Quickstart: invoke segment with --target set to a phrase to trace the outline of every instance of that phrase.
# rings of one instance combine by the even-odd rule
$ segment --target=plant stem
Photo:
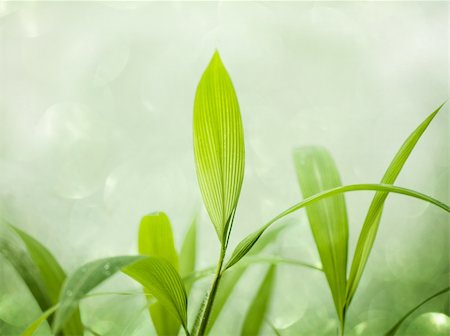
[[[203,336],[205,332],[214,301],[216,295],[217,289],[219,285],[222,274],[222,268],[225,256],[226,247],[222,247],[215,275],[215,277],[210,289],[205,307],[205,308],[201,317],[200,324],[195,336]]]
[[[345,326],[346,309],[346,307],[344,307],[343,314],[342,318],[340,322],[340,336],[344,336]]]

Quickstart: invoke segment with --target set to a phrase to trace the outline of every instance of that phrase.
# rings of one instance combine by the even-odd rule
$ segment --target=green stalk
[[[342,310],[342,319],[340,321],[340,336],[344,336],[345,332],[345,328],[346,316],[347,307],[345,304]]]
[[[205,332],[208,322],[214,301],[220,281],[222,274],[222,269],[225,256],[226,248],[222,247],[213,283],[212,283],[203,312],[201,314],[199,326],[196,330],[193,331],[192,336],[204,336]]]
[[[345,315],[340,322],[340,336],[344,336],[345,326]]]

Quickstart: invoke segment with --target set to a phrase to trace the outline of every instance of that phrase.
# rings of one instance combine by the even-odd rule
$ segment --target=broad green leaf
[[[194,139],[194,150],[198,180],[201,192],[206,208],[220,240],[223,246],[227,245],[229,233],[238,201],[244,174],[244,142],[242,122],[237,97],[233,85],[217,51],[213,56],[198,85],[195,98],[193,123]]]
[[[246,267],[236,267],[225,272],[222,277],[215,299],[205,333],[208,334],[219,316],[223,308],[233,292],[235,287],[247,269]],[[278,236],[290,223],[285,221],[284,223],[270,231],[257,243],[249,254],[249,256],[256,256],[256,254],[260,252],[270,243],[274,242]],[[214,272],[214,267],[211,272]]]
[[[377,233],[385,201],[388,195],[386,192],[381,191],[376,193],[371,204],[362,227],[358,241],[355,250],[347,285],[347,306],[351,303],[361,278],[375,240]],[[393,184],[418,141],[436,115],[445,103],[440,106],[417,127],[405,141],[395,156],[385,173],[381,181],[382,184]]]
[[[119,271],[124,267],[143,258],[142,256],[122,256],[102,259],[87,263],[76,270],[72,275],[68,277],[61,291],[59,308],[57,309],[53,325],[53,332],[56,334],[62,327],[72,316],[77,310],[80,301],[87,293]]]
[[[196,229],[196,219],[195,217],[187,232],[184,239],[181,250],[180,255],[180,274],[183,278],[195,271],[196,259],[196,242],[197,238]],[[185,283],[187,294],[190,291],[191,285]]]
[[[143,217],[140,224],[139,231],[138,243],[139,254],[144,255],[162,258],[166,260],[178,271],[179,265],[178,255],[175,248],[173,234],[170,222],[166,214],[162,212],[158,212]],[[158,335],[177,335],[181,325],[177,318],[168,312],[163,306],[161,302],[156,302],[149,307],[149,312]],[[151,294],[148,288],[144,288],[144,292]]]
[[[8,322],[1,318],[0,319],[0,335],[19,335],[22,328],[19,327],[13,324]]]
[[[252,301],[244,319],[244,322],[241,331],[241,336],[250,335],[259,335],[261,329],[263,325],[269,304],[272,293],[274,282],[275,268],[272,264],[269,268],[255,296]]]
[[[450,291],[450,287],[441,290],[424,300],[410,310],[384,335],[387,336],[394,336],[400,328],[405,320],[417,310],[425,304],[433,299]]]
[[[324,272],[331,292],[339,319],[343,322],[346,297],[347,255],[348,249],[348,225],[347,212],[344,194],[338,195],[321,200],[306,207],[308,219],[319,254]],[[340,186],[341,182],[338,170],[332,157],[326,149],[319,147],[306,147],[297,149],[294,153],[294,161],[298,180],[304,199],[320,192]]]
[[[225,266],[225,270],[231,267],[246,255],[260,238],[263,233],[274,223],[280,219],[288,215],[320,200],[346,192],[359,191],[380,191],[401,194],[426,201],[439,207],[448,212],[450,212],[449,206],[431,197],[416,191],[391,185],[381,184],[356,184],[352,185],[342,186],[327,190],[322,192],[308,198],[294,205],[281,213],[272,219],[258,230],[250,234],[246,237],[237,245]]]
[[[187,295],[181,279],[177,272],[171,264],[164,259],[153,257],[148,257],[132,264],[126,267],[123,272],[143,285],[161,304],[168,312],[178,319],[185,330],[187,330]]]
[[[26,267],[31,269],[33,280],[25,273],[31,273],[24,270],[19,272],[43,311],[45,311],[58,302],[60,290],[66,277],[65,273],[56,259],[45,246],[28,234],[13,225],[7,224],[19,237],[23,242],[29,257],[22,256],[23,260],[31,260]],[[64,334],[69,335],[78,334],[82,334],[84,329],[78,308],[64,326]],[[16,260],[16,264],[22,262]],[[49,319],[50,324],[53,322]]]

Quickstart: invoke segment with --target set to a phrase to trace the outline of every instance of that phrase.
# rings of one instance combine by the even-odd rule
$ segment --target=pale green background
[[[232,237],[231,245],[273,216],[301,199],[291,159],[292,148],[312,144],[324,145],[333,153],[345,184],[378,181],[403,140],[430,113],[448,97],[448,2],[367,2],[240,2],[181,2],[163,3],[77,2],[0,2],[0,216],[31,233],[51,248],[68,270],[98,257],[135,253],[137,225],[141,216],[152,211],[166,211],[172,220],[178,246],[196,210],[201,212],[198,265],[207,266],[214,262],[219,245],[201,203],[195,175],[192,145],[192,107],[196,85],[214,50],[218,48],[235,84],[243,118],[246,147],[246,173]],[[390,323],[411,305],[448,283],[448,216],[423,202],[390,195],[376,244],[349,317],[349,327],[369,319],[373,325]],[[336,321],[324,276],[281,266],[271,315],[275,325],[294,334],[328,324],[333,335]],[[412,188],[448,202],[448,107],[444,108],[424,135],[399,178],[397,185]],[[272,247],[273,253],[316,263],[318,259],[304,214],[291,217],[299,222]],[[254,269],[223,315],[222,332],[236,333],[261,269]],[[371,193],[348,194],[351,231],[350,243],[352,252]],[[105,313],[103,330],[115,330],[114,320]],[[203,282],[193,293],[199,297],[207,284]],[[391,300],[397,302],[399,312],[392,313]],[[144,332],[149,318],[142,313]],[[107,311],[108,306],[100,305],[95,309]]]

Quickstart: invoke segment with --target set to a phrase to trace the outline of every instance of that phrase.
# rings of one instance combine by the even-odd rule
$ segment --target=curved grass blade
[[[34,281],[30,282],[26,280],[27,285],[43,311],[45,311],[58,302],[60,290],[66,277],[65,272],[55,258],[46,247],[27,233],[8,223],[8,225],[19,237],[23,242],[28,253],[29,258],[34,266],[27,265],[32,268],[34,273]],[[69,335],[78,334],[82,334],[84,329],[78,308],[77,308],[71,318],[65,324],[63,330],[65,334]],[[18,272],[27,277],[24,272]],[[50,318],[48,323],[53,324]],[[37,287],[32,286],[37,285]]]
[[[183,278],[195,271],[196,259],[196,246],[197,242],[196,225],[196,219],[195,217],[189,228],[185,236],[182,246],[180,254],[180,274]],[[185,284],[187,293],[189,293],[192,284]]]
[[[78,307],[80,299],[97,286],[126,266],[143,258],[142,256],[124,256],[122,257],[115,257],[102,259],[87,263],[76,270],[72,275],[68,277],[61,291],[59,308],[57,309],[52,329],[55,334],[60,330],[65,323],[76,311]]]
[[[424,300],[416,306],[410,310],[384,335],[387,336],[394,336],[397,332],[405,320],[418,309],[425,304],[433,299],[450,291],[450,287],[441,290]]]
[[[51,253],[40,243],[32,237],[23,231],[15,227],[11,226],[13,230],[17,233],[24,243],[30,256],[37,267],[38,268],[50,298],[53,305],[57,303],[59,297],[59,293],[66,276],[62,268]]]
[[[344,308],[346,300],[346,286],[348,242],[348,225],[347,212],[344,194],[340,194],[319,201],[306,207],[309,222],[327,281],[331,291],[337,313],[340,321],[344,321]],[[294,153],[294,162],[299,183],[304,199],[318,193],[341,185],[339,173],[333,158],[326,149],[319,147],[306,147],[297,149]]]
[[[198,85],[195,98],[193,123],[194,139],[194,150],[198,180],[202,196],[207,210],[222,246],[226,246],[241,188],[244,174],[244,142],[242,122],[237,97],[232,82],[221,60],[217,50],[213,56]]]
[[[48,320],[50,315],[51,315],[56,311],[60,304],[57,304],[49,309],[43,313],[24,330],[21,336],[30,336],[34,334],[42,323],[47,319]],[[143,292],[96,292],[98,293],[88,294],[84,295],[80,300],[85,300],[83,299],[107,295],[117,295],[121,296],[136,295],[143,295]],[[92,333],[94,331],[85,326],[85,329]],[[150,302],[154,301],[154,298],[150,298]],[[147,305],[144,307],[146,308],[149,306]]]
[[[243,325],[241,331],[241,336],[250,335],[259,335],[261,329],[265,320],[265,318],[270,301],[274,284],[275,266],[271,265],[269,268],[254,298],[251,303],[249,308],[246,314]]]
[[[289,265],[299,267],[304,267],[323,272],[323,269],[319,266],[309,263],[293,259],[286,258],[274,256],[257,255],[251,256],[247,256],[240,260],[240,262],[235,265],[235,268],[247,267],[254,264],[261,263],[273,265]]]
[[[241,259],[233,268],[233,272],[239,269],[244,269],[252,265],[262,263],[262,264],[277,265],[288,265],[292,266],[309,268],[315,270],[323,272],[323,270],[320,265],[315,265],[310,263],[304,262],[298,260],[274,256],[257,255],[251,256],[247,256]],[[194,282],[214,274],[215,267],[209,267],[204,269],[193,272],[183,278],[183,282],[185,286],[190,285]]]
[[[179,265],[178,255],[175,247],[172,229],[170,222],[167,216],[164,212],[158,212],[143,217],[140,224],[138,239],[138,246],[139,254],[149,256],[162,258],[166,260],[178,271]],[[157,301],[149,307],[149,312],[158,335],[177,335],[181,325],[177,318],[171,314],[167,312],[162,303]],[[151,293],[148,288],[144,288],[145,293]]]
[[[25,284],[35,299],[42,311],[51,306],[51,301],[41,276],[37,267],[33,262],[30,256],[26,252],[6,240],[6,239],[0,238],[0,251],[5,258],[13,267]]]
[[[224,273],[219,287],[216,296],[211,312],[209,320],[206,329],[206,334],[208,334],[219,316],[223,308],[230,297],[235,287],[247,269],[246,267],[237,267]],[[285,222],[279,226],[270,231],[263,237],[257,243],[249,254],[249,256],[253,256],[262,251],[270,243],[274,242],[278,236],[286,227],[293,223]]]
[[[52,315],[57,309],[59,305],[54,305],[56,306],[51,307],[45,311],[42,315],[31,324],[22,332],[21,336],[31,336],[34,334],[44,321],[49,319],[50,315]]]
[[[263,233],[275,222],[288,215],[322,199],[346,192],[359,191],[380,191],[401,194],[426,201],[441,208],[446,212],[450,212],[449,206],[431,197],[416,191],[391,185],[379,184],[353,184],[355,185],[350,185],[338,187],[320,193],[310,197],[298,203],[284,211],[272,219],[258,230],[250,234],[239,243],[234,250],[224,269],[228,269],[231,267],[246,255],[260,238]]]
[[[380,191],[376,193],[368,211],[363,225],[360,234],[355,250],[348,281],[346,305],[350,305],[358,286],[368,259],[376,237],[385,201],[389,193]],[[381,181],[382,184],[393,184],[418,141],[436,115],[445,103],[443,103],[418,126],[405,141],[393,159],[385,173]]]
[[[123,269],[123,272],[143,285],[161,304],[168,312],[178,319],[182,326],[187,332],[187,295],[181,279],[177,272],[169,262],[162,258],[148,257],[132,264]]]

